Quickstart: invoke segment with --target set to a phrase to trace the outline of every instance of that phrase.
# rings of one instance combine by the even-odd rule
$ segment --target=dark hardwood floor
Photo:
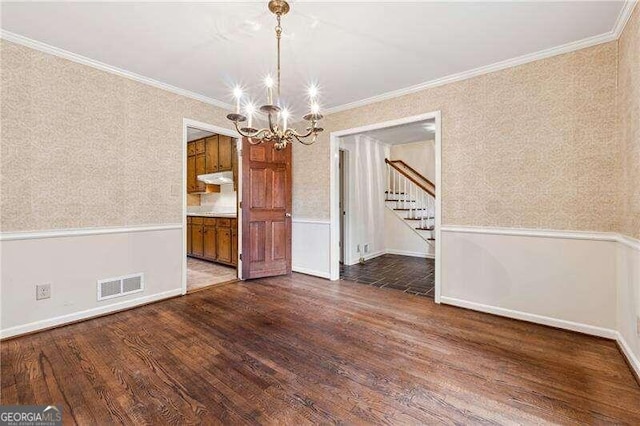
[[[621,423],[640,425],[640,388],[612,341],[437,304],[428,299],[390,290],[385,298],[379,298],[379,288],[294,275],[225,285],[105,317],[7,341],[1,343],[1,404],[62,404],[65,424],[210,424],[277,423],[282,424],[351,423],[431,424],[435,423],[566,424]]]

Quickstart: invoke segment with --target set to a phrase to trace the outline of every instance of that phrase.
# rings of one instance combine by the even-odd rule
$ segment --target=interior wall
[[[623,174],[621,189],[622,189],[622,219],[620,229],[622,233],[640,240],[640,64],[640,7],[636,7],[619,40],[618,83],[618,108],[620,120],[620,134],[623,156],[623,162],[621,170]]]
[[[395,98],[328,115],[323,122],[325,131],[314,145],[295,148],[294,154],[298,164],[310,167],[310,177],[294,185],[297,214],[329,219],[329,136],[331,132],[393,120],[439,110],[442,116],[442,224],[559,229],[614,231],[619,227],[619,179],[613,171],[621,168],[617,128],[617,117],[615,96],[617,42],[611,42]],[[599,194],[598,203],[593,203],[593,193]],[[305,191],[312,188],[310,195],[306,196]],[[307,206],[306,199],[314,200]]]
[[[340,143],[340,148],[349,151],[348,198],[347,202],[348,210],[347,219],[350,245],[345,246],[345,263],[350,265],[358,262],[360,257],[367,259],[385,253],[384,216],[384,202],[386,186],[386,166],[384,160],[389,156],[389,146],[373,138],[362,135],[354,135],[341,138]]]
[[[637,5],[619,40],[618,73],[618,108],[620,120],[620,136],[623,154],[621,195],[622,201],[622,216],[620,232],[635,239],[640,239],[640,9]],[[619,331],[627,345],[628,357],[634,357],[636,372],[640,377],[640,244],[637,240],[629,245],[621,245],[619,249],[618,298],[618,323]]]
[[[0,186],[0,207],[2,232],[27,231],[72,228],[150,225],[182,222],[182,196],[183,117],[229,128],[223,109],[10,42],[3,39],[0,43],[2,62],[0,113],[3,133]]]
[[[399,218],[389,209],[385,207],[384,212],[384,230],[385,240],[384,244],[386,253],[410,256],[419,257],[435,257],[435,248],[430,245],[409,227],[406,222]]]
[[[435,183],[435,139],[401,144],[396,144],[390,145],[390,159],[403,161],[429,180]]]

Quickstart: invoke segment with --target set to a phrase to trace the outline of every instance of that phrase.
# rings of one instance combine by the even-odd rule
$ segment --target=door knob
[[[291,217],[291,213],[287,213],[289,212],[285,213],[285,217]]]

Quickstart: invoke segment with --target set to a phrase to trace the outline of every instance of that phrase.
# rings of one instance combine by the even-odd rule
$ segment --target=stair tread
[[[402,202],[416,202],[416,200],[403,200],[389,199],[385,199],[385,201]]]
[[[414,221],[423,220],[432,220],[436,218],[430,216],[430,217],[414,218],[404,218],[404,220],[410,220]]]
[[[419,230],[432,231],[436,228],[432,227],[417,227],[414,229]]]

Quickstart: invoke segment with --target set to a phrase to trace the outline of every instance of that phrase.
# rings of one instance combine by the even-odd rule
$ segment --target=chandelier
[[[291,143],[294,139],[303,144],[310,145],[315,142],[318,134],[324,129],[317,126],[318,121],[323,118],[319,111],[317,100],[318,91],[314,85],[309,88],[309,95],[310,101],[309,112],[301,118],[309,123],[305,131],[301,133],[288,126],[289,114],[288,109],[279,107],[280,99],[280,78],[281,74],[280,59],[280,43],[282,32],[281,17],[290,11],[290,7],[286,0],[271,0],[268,5],[270,11],[276,15],[277,23],[275,30],[277,45],[277,69],[276,102],[274,102],[273,93],[274,82],[270,75],[265,78],[265,84],[267,91],[267,103],[258,109],[266,116],[268,127],[259,129],[252,127],[255,108],[250,102],[245,107],[246,115],[241,113],[240,105],[243,92],[238,86],[233,90],[236,101],[236,113],[227,114],[227,118],[233,122],[238,133],[247,138],[250,143],[255,145],[265,142],[273,142],[276,150],[286,149],[287,144]]]

